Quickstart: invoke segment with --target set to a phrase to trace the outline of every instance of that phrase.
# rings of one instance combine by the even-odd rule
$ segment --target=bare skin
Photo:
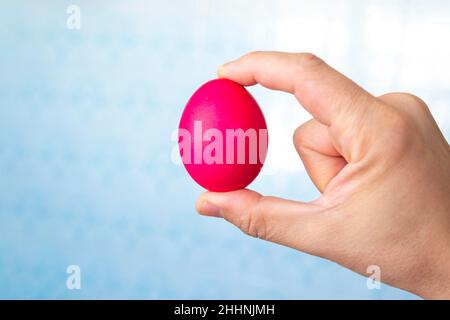
[[[424,102],[409,93],[389,93],[380,97],[375,97],[313,55],[305,53],[254,52],[219,68],[219,77],[228,78],[248,87],[258,83],[267,88],[291,93],[314,118],[299,126],[294,135],[294,145],[310,177],[322,194],[318,199],[308,203],[266,196],[250,190],[241,190],[224,193],[205,192],[199,198],[195,207],[202,215],[222,217],[250,235],[331,260],[365,276],[368,265],[378,265],[381,269],[382,281],[391,285],[430,299],[450,298],[450,148]]]

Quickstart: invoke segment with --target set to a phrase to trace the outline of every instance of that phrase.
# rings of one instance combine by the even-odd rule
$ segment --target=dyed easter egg
[[[245,88],[237,83],[227,79],[215,79],[206,83],[197,90],[189,100],[182,114],[179,126],[178,137],[178,144],[182,161],[188,173],[199,185],[208,190],[221,192],[241,189],[246,187],[256,178],[262,167],[267,153],[268,143],[268,137],[267,126],[262,111],[253,97]]]

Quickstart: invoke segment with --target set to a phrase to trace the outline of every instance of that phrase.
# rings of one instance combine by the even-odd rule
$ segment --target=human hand
[[[202,215],[223,217],[249,235],[271,241],[331,260],[364,275],[369,264],[381,267],[383,282],[409,291],[426,298],[450,298],[450,148],[424,102],[412,95],[403,93],[390,93],[376,98],[312,54],[296,54],[273,52],[254,52],[221,67],[218,72],[220,77],[228,78],[246,86],[258,83],[270,89],[285,91],[294,94],[302,106],[314,117],[294,132],[294,144],[310,177],[322,194],[318,199],[308,203],[264,196],[249,190],[220,193],[207,192],[201,195],[196,204],[197,209]]]

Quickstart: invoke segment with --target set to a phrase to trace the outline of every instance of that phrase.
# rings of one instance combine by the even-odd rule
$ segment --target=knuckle
[[[253,237],[267,240],[267,225],[263,209],[265,201],[264,198],[260,198],[256,204],[252,207],[247,214],[243,216],[240,222],[239,228],[246,234]]]
[[[415,95],[410,93],[404,92],[395,92],[393,93],[389,93],[381,96],[382,100],[387,101],[387,103],[404,110],[408,113],[414,116],[423,116],[429,114],[429,109],[426,103],[422,99]]]
[[[401,93],[402,97],[407,100],[409,100],[412,104],[423,107],[426,107],[426,104],[422,99],[415,95],[410,93],[404,92],[406,93]]]
[[[421,117],[427,116],[430,112],[430,111],[426,103],[422,99],[415,95],[410,93],[401,93],[400,95],[405,106],[404,107],[405,110],[410,113],[414,116]]]
[[[412,94],[408,93],[404,93],[403,95],[409,106],[410,106],[414,113],[415,113],[422,116],[429,113],[429,109],[426,103],[420,98]]]
[[[302,149],[308,147],[309,143],[309,137],[310,135],[308,133],[310,130],[311,121],[307,121],[309,122],[304,123],[295,129],[293,136],[294,145],[298,148]]]
[[[251,60],[256,58],[260,56],[261,52],[262,51],[251,51],[249,52],[243,56],[243,59],[246,60]]]
[[[321,65],[325,62],[323,60],[314,54],[309,52],[304,52],[306,53],[300,53],[296,54],[297,65],[302,69],[309,68],[313,68]]]
[[[398,128],[400,133],[404,133],[402,134],[408,133],[410,128],[411,128],[411,119],[405,116],[403,112],[395,110],[391,116],[391,122],[390,120],[391,128]]]
[[[296,128],[293,134],[293,139],[296,144],[301,145],[303,144],[304,140],[305,124],[303,124]]]
[[[405,117],[402,112],[396,111],[391,114],[391,115],[387,124],[389,135],[384,141],[395,148],[390,148],[390,153],[403,155],[405,151],[409,149],[412,145],[417,131],[413,123],[409,117]]]

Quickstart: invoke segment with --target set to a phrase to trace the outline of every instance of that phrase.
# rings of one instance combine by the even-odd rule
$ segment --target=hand
[[[294,134],[294,144],[310,177],[322,194],[320,198],[308,203],[264,196],[248,189],[224,193],[205,192],[197,201],[197,209],[202,215],[223,217],[249,235],[271,241],[331,260],[364,275],[369,264],[381,267],[381,281],[427,298],[450,298],[450,148],[424,102],[413,95],[402,93],[390,93],[376,98],[312,54],[303,53],[253,52],[221,67],[218,72],[220,77],[228,78],[246,86],[258,83],[267,88],[292,93],[314,118],[299,127]]]

